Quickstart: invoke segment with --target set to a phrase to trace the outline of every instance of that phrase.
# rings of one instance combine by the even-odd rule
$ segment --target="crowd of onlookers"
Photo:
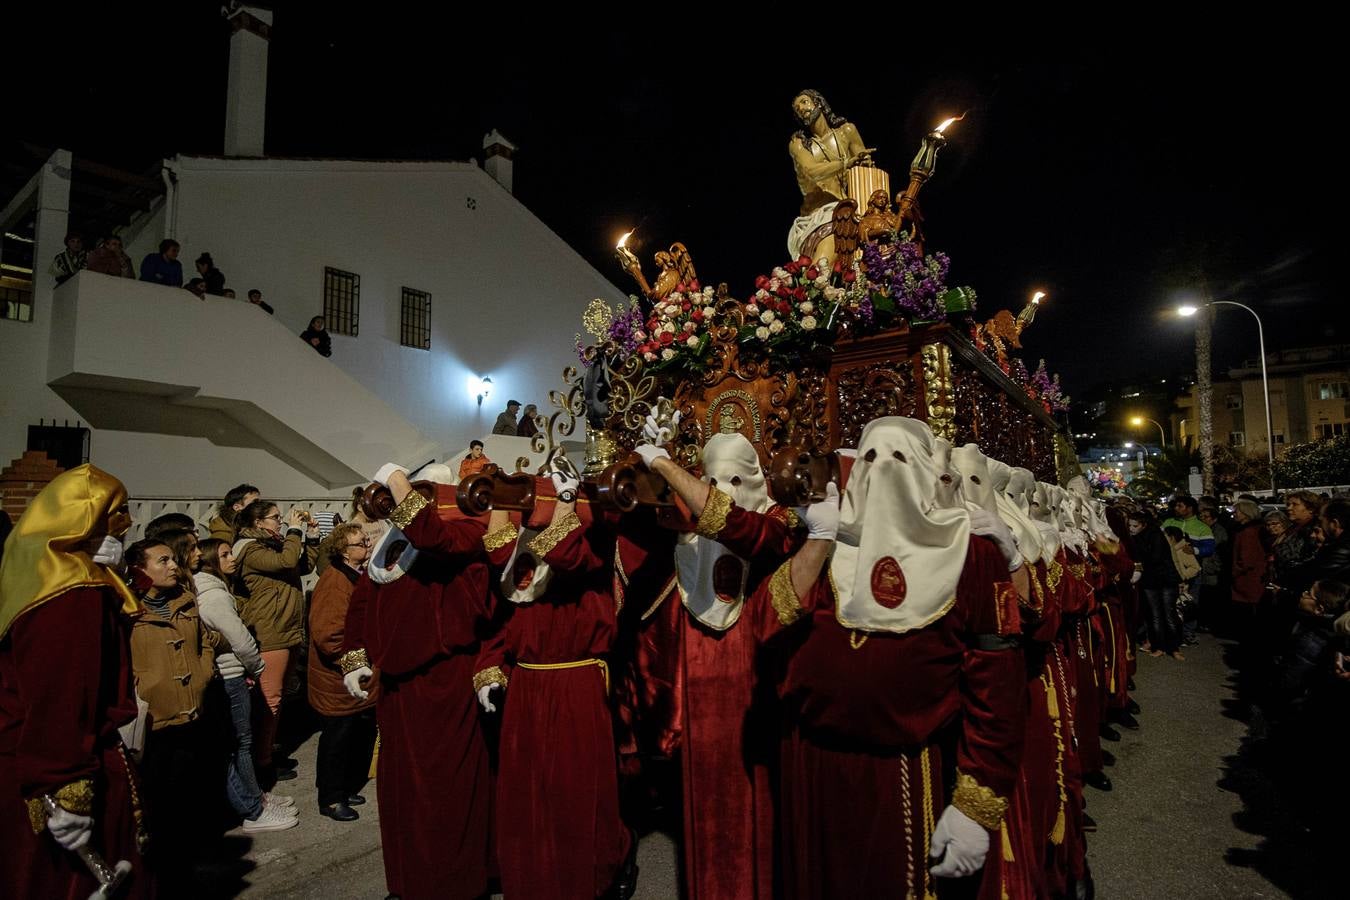
[[[298,777],[297,763],[283,755],[277,745],[283,712],[304,721],[288,731],[301,736],[320,731],[315,778],[320,813],[340,822],[357,820],[375,744],[374,693],[358,701],[344,689],[339,664],[348,602],[380,529],[360,511],[356,491],[348,516],[293,508],[286,512],[247,483],[229,491],[205,527],[183,513],[163,514],[147,524],[141,538],[125,549],[127,581],[143,607],[131,631],[132,665],[140,711],[137,721],[124,729],[123,739],[139,760],[147,804],[157,811],[152,838],[173,850],[164,857],[181,861],[184,879],[217,834],[240,824],[247,834],[289,829],[300,821],[293,799],[276,791],[276,785]]]
[[[1182,647],[1197,640],[1196,633],[1208,631],[1231,640],[1240,711],[1250,719],[1257,755],[1266,774],[1284,789],[1307,827],[1320,827],[1350,799],[1350,792],[1316,762],[1350,738],[1350,499],[1301,490],[1285,494],[1282,506],[1261,503],[1247,494],[1227,508],[1210,498],[1175,497],[1164,515],[1139,507],[1128,514],[1136,559],[1143,567],[1139,583],[1146,633],[1139,642],[1140,651],[1183,658]]]
[[[225,274],[217,268],[210,252],[202,252],[194,262],[196,275],[185,281],[182,264],[178,257],[182,246],[172,238],[161,241],[158,251],[147,254],[141,262],[138,271],[124,250],[121,237],[110,233],[99,240],[94,250],[85,251],[83,236],[77,232],[69,232],[65,238],[65,250],[55,256],[49,268],[58,285],[85,269],[116,277],[123,277],[186,290],[203,301],[210,295],[237,300],[235,290],[227,286]],[[331,356],[331,339],[322,316],[314,316],[300,338],[325,357]],[[264,300],[261,289],[253,288],[247,291],[247,301],[270,315],[276,311]]]

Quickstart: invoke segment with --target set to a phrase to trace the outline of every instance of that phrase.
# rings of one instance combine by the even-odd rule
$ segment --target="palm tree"
[[[1163,448],[1159,454],[1148,459],[1142,471],[1128,484],[1127,493],[1146,499],[1155,500],[1177,492],[1185,492],[1188,487],[1188,480],[1193,468],[1198,469],[1201,464],[1199,451],[1193,448],[1189,438],[1182,444]]]

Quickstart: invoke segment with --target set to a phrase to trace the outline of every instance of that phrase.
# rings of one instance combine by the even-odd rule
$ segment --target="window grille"
[[[429,350],[431,341],[430,334],[431,293],[410,288],[405,286],[402,290],[400,324],[400,343],[405,346]]]
[[[360,275],[330,267],[324,268],[323,308],[327,331],[331,333],[353,336],[358,336],[359,329]]]

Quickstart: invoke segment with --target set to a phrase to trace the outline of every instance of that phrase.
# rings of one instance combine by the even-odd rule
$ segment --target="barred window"
[[[430,350],[430,328],[431,294],[404,286],[402,290],[400,325],[400,343],[404,346]]]
[[[1245,433],[1241,431],[1234,431],[1229,433],[1229,440],[1230,446],[1237,447],[1245,446]]]
[[[323,310],[327,330],[331,333],[358,336],[359,330],[360,275],[329,267],[324,268]]]
[[[0,319],[5,319],[23,322],[31,322],[33,313],[32,292],[19,287],[13,287],[6,285],[0,285]]]

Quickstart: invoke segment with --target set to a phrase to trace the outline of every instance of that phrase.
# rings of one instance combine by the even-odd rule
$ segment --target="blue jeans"
[[[263,809],[263,796],[257,780],[252,757],[252,734],[250,689],[244,677],[223,679],[224,688],[229,698],[234,737],[234,745],[227,776],[226,790],[229,801],[235,812],[249,820],[257,819]]]

